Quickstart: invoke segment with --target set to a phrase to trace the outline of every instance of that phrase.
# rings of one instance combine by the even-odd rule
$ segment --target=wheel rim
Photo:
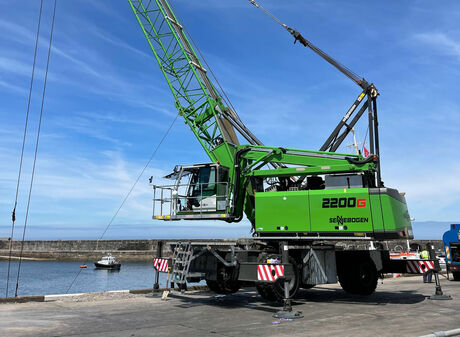
[[[360,279],[362,284],[366,285],[370,285],[370,284],[372,281],[372,273],[369,265],[367,264],[369,263],[364,263],[360,268]]]

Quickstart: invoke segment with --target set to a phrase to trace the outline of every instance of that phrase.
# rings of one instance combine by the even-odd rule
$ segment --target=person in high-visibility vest
[[[432,270],[427,271],[429,272],[423,273],[423,282],[426,283],[432,283]],[[430,255],[428,250],[423,250],[420,254],[421,258],[425,260],[429,260],[430,259]]]
[[[421,258],[425,260],[428,260],[429,258],[429,252],[427,250],[423,250],[420,254]]]

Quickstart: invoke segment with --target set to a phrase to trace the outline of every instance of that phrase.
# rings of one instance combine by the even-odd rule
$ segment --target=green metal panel
[[[404,232],[412,236],[412,229],[408,210],[403,198],[396,198],[384,193],[380,194],[376,193],[370,195],[368,187],[347,189],[314,190],[302,191],[270,192],[260,192],[255,195],[256,232],[294,232],[306,234],[311,233],[316,234],[349,233],[354,235],[364,233],[368,235],[379,234],[381,239],[383,234],[390,238],[404,237]]]
[[[371,194],[370,193],[369,198],[371,209],[371,214],[374,226],[374,231],[384,233],[385,229],[384,217],[383,216],[380,198],[380,194]]]
[[[354,189],[343,189],[273,192],[256,193],[255,197],[256,209],[256,232],[293,232],[312,233],[351,232],[372,233],[374,229],[369,198],[369,190],[365,188],[358,188]]]
[[[344,189],[314,190],[310,191],[311,229],[312,232],[373,232],[373,227],[371,214],[371,210],[369,202],[369,193],[367,188],[354,188],[352,189]]]
[[[409,230],[412,231],[412,228],[410,220],[410,216],[407,207],[406,203],[401,201],[394,198],[389,195],[382,193],[380,196],[381,200],[382,210],[384,215],[385,221],[385,232],[405,232]]]
[[[291,232],[308,232],[310,228],[309,220],[308,191],[286,191],[284,192],[264,192],[255,194],[256,214],[256,232],[265,231],[274,232],[278,231]]]
[[[219,144],[221,145],[215,147],[212,151],[213,156],[218,160],[220,164],[228,168],[233,168],[234,164],[234,157],[236,152],[236,148],[234,145],[230,144]],[[230,170],[230,174],[233,175],[233,170]],[[226,155],[230,152],[230,156]]]

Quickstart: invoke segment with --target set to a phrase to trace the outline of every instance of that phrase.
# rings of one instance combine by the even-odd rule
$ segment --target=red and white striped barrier
[[[258,265],[257,272],[259,281],[272,281],[270,282],[276,281],[279,277],[283,277],[284,275],[284,266],[282,265]]]
[[[422,274],[435,269],[434,261],[425,260],[407,260],[406,263],[406,271],[409,273],[418,274]]]
[[[155,258],[153,263],[153,267],[159,271],[160,272],[167,272],[168,270],[168,259]]]

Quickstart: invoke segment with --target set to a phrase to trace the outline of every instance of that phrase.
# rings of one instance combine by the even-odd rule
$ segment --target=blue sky
[[[100,235],[176,114],[171,96],[127,1],[58,1],[55,32],[35,182],[31,205],[27,238],[58,239],[72,238],[93,239]],[[415,218],[414,230],[418,238],[439,238],[451,222],[459,221],[460,184],[457,175],[460,170],[460,159],[455,154],[460,116],[459,82],[460,74],[460,3],[453,0],[437,5],[430,1],[391,1],[387,2],[298,0],[284,1],[264,0],[261,4],[344,64],[376,85],[380,92],[379,107],[383,179],[386,185],[405,191],[411,216]],[[173,4],[247,126],[267,145],[307,149],[318,149],[360,92],[357,86],[309,50],[293,44],[290,36],[245,0],[194,1],[176,0]],[[0,149],[0,237],[9,236],[10,224],[31,69],[39,2],[18,0],[13,7],[8,0],[0,0]],[[179,119],[107,235],[107,238],[140,237],[235,237],[249,234],[249,224],[197,223],[159,224],[151,220],[151,190],[146,179],[152,174],[156,179],[169,172],[174,165],[208,161],[193,135]],[[27,186],[30,176],[51,18],[52,1],[46,0],[45,5],[24,170],[17,216],[17,237],[22,230]],[[365,127],[357,127],[358,140],[364,140]]]

